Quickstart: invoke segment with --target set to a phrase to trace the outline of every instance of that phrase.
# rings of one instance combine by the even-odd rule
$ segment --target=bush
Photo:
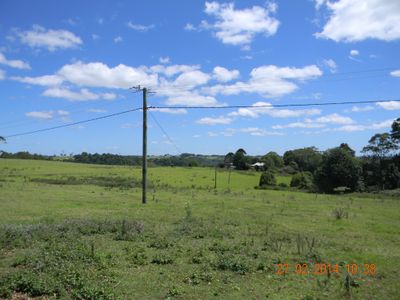
[[[260,178],[259,185],[260,187],[268,185],[275,186],[276,184],[276,179],[274,173],[270,171],[266,171],[262,173]]]
[[[296,174],[292,177],[290,185],[291,187],[295,187],[301,189],[306,189],[308,190],[312,188],[313,186],[313,177],[311,173],[306,171],[307,172],[300,172]]]
[[[315,182],[318,188],[322,192],[333,193],[335,188],[344,186],[349,187],[351,191],[355,191],[360,178],[361,172],[360,163],[358,159],[352,156],[350,152],[342,148],[338,147],[326,151],[323,155],[323,159],[320,167],[315,174]]]

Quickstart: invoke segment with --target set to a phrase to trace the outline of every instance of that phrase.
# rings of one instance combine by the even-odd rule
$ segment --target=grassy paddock
[[[392,197],[352,195],[334,196],[285,191],[255,190],[260,173],[250,172],[232,172],[229,186],[227,171],[218,171],[216,191],[214,188],[214,170],[206,168],[150,168],[149,173],[150,186],[147,205],[141,205],[140,172],[139,168],[89,165],[42,161],[0,160],[0,296],[4,298],[21,295],[29,295],[33,297],[89,299],[163,299],[167,298],[188,299],[267,299],[398,299],[400,211],[400,200]],[[313,274],[318,263],[330,263],[339,265],[339,272]],[[347,264],[357,264],[359,273],[347,276],[346,268]],[[289,272],[279,276],[279,264],[289,263]],[[296,274],[294,267],[299,263],[307,265],[308,269],[302,268],[303,275]],[[361,274],[370,272],[372,263],[376,266],[376,275]],[[289,177],[278,177],[278,182],[290,183]],[[360,270],[367,264],[368,270]]]

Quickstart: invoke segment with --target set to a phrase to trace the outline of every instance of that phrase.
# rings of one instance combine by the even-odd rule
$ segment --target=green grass
[[[342,195],[320,195],[289,191],[256,190],[260,173],[250,172],[232,172],[229,186],[228,181],[229,172],[219,170],[217,178],[217,189],[214,191],[214,170],[206,168],[150,168],[149,173],[149,192],[147,205],[141,205],[140,168],[101,166],[42,161],[0,160],[0,295],[7,297],[16,292],[33,296],[85,299],[164,299],[168,298],[185,299],[399,299],[398,283],[400,259],[398,248],[400,241],[400,199],[382,196]],[[325,275],[296,275],[293,268],[296,263],[307,263],[311,269],[319,261],[341,264],[339,274]],[[345,266],[349,263],[377,265],[376,276],[356,274],[346,281]],[[277,275],[277,263],[290,263],[290,272],[285,275]],[[278,177],[277,182],[290,183],[290,177]],[[342,218],[336,218],[333,212],[339,210],[345,212]]]

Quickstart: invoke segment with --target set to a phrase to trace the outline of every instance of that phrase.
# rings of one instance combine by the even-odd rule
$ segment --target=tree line
[[[354,150],[345,142],[336,147],[322,152],[314,147],[309,147],[287,151],[281,156],[274,152],[270,152],[262,156],[249,156],[243,148],[238,149],[235,153],[229,152],[225,156],[217,155],[201,155],[186,153],[175,156],[168,155],[148,157],[149,166],[213,167],[218,166],[222,168],[234,168],[238,170],[246,170],[256,163],[255,169],[260,169],[263,173],[260,179],[260,186],[276,185],[275,173],[292,175],[291,186],[302,189],[331,193],[338,190],[347,191],[370,191],[400,188],[400,117],[392,123],[390,132],[374,134],[362,150],[362,155],[357,157]],[[143,158],[138,155],[122,155],[106,153],[100,154],[83,152],[79,154],[67,156],[48,156],[26,152],[9,153],[0,151],[0,158],[36,159],[45,160],[59,160],[71,162],[95,164],[140,166]],[[0,137],[0,141],[6,141]]]
[[[400,117],[392,123],[390,132],[376,134],[371,137],[367,144],[362,150],[362,156],[357,157],[354,150],[347,144],[343,143],[337,147],[321,152],[315,147],[310,147],[286,151],[282,157],[274,152],[270,152],[260,158],[263,173],[260,178],[260,186],[270,186],[276,184],[275,174],[279,172],[283,174],[292,174],[291,186],[303,189],[328,193],[352,191],[371,191],[400,188],[400,137]],[[247,157],[244,149],[239,149],[234,153],[230,152],[225,156],[224,163],[225,167],[233,167],[240,170],[247,170],[255,160]]]

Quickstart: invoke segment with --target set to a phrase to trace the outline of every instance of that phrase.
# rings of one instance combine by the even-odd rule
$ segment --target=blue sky
[[[265,106],[271,104],[332,102],[336,101],[399,100],[400,72],[400,2],[396,0],[325,0],[208,2],[202,1],[17,1],[2,0],[0,6],[0,135],[5,136],[97,117],[141,106],[141,94],[129,92],[128,88],[139,84],[150,88],[157,93],[149,97],[149,105],[175,106],[252,105],[250,109],[166,109],[151,112],[172,139],[172,144],[149,115],[149,154],[177,154],[176,146],[182,152],[213,154],[224,154],[242,147],[254,155],[275,151],[281,154],[290,149],[311,146],[324,150],[346,142],[359,152],[374,133],[388,131],[393,120],[400,116],[400,101],[363,105],[333,106],[279,109]],[[33,135],[11,138],[0,147],[6,151],[27,151],[48,154],[91,152],[108,152],[124,154],[141,154],[141,111],[122,116]]]

